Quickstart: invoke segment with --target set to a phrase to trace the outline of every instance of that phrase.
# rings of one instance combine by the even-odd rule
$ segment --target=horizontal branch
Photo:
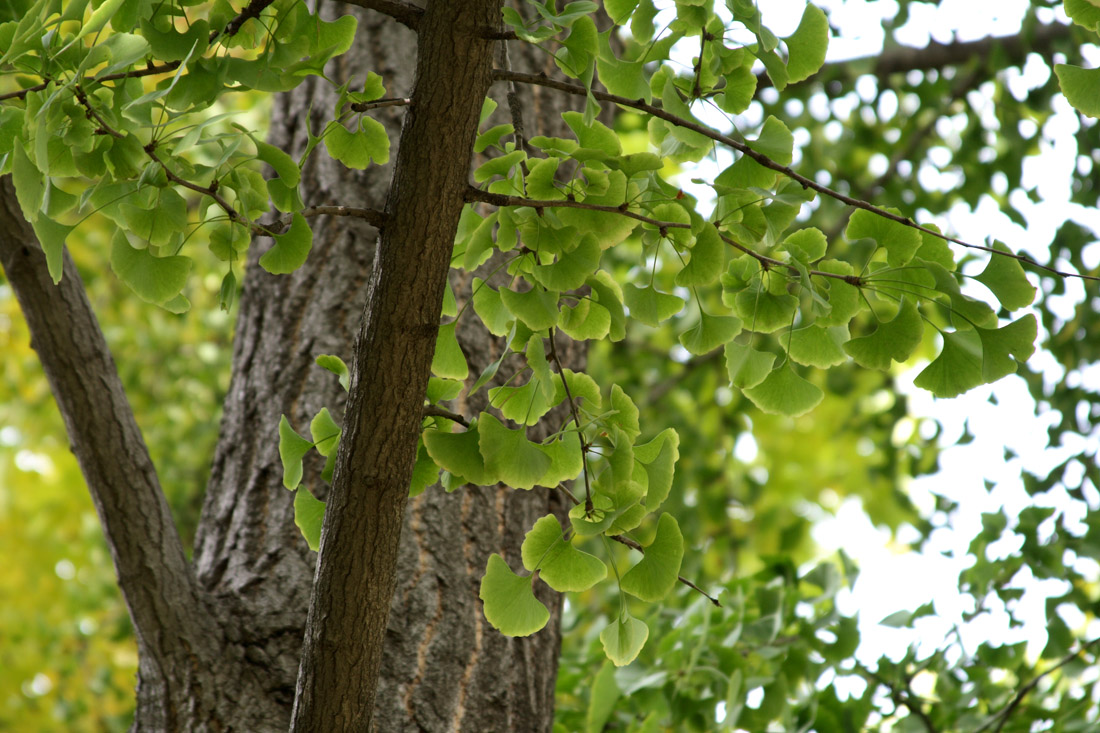
[[[439,417],[447,419],[457,423],[469,429],[471,423],[463,416],[457,413],[445,409],[436,405],[426,405],[423,409],[423,417]]]
[[[821,184],[755,150],[745,143],[696,122],[679,117],[641,99],[634,100],[614,94],[587,89],[581,85],[555,80],[541,74],[533,74],[495,69],[493,78],[499,81],[512,81],[551,88],[578,96],[592,95],[597,99],[640,111],[682,128],[691,130],[734,149],[765,167],[787,176],[802,186],[854,208],[861,209],[945,241],[968,248],[987,252],[994,255],[1011,257],[1031,266],[1060,276],[1100,281],[1100,277],[1060,271],[1054,268],[1039,264],[1027,256],[1000,251],[988,246],[972,244],[918,224],[911,219],[891,212],[865,201],[844,194]]]
[[[325,215],[329,216],[359,218],[378,229],[382,229],[388,220],[388,216],[384,212],[373,209],[329,205],[331,206],[316,206],[308,207],[299,212],[302,216],[307,218]]]
[[[412,103],[410,98],[387,98],[366,102],[362,102],[351,104],[349,108],[353,111],[358,112],[366,112],[374,109],[397,106],[406,106]]]
[[[538,200],[487,192],[471,186],[467,189],[466,202],[477,201],[500,207],[507,206],[541,209],[546,208],[577,208],[617,214],[649,224],[658,228],[663,236],[667,236],[666,229],[691,229],[691,224],[658,220],[629,210],[626,202],[618,206],[592,204],[570,200]],[[719,235],[726,243],[758,260],[764,268],[783,267],[796,273],[800,271],[791,264],[757,252],[739,243],[719,231]],[[862,278],[855,275],[847,275],[816,270],[808,270],[810,275],[842,280],[857,287],[863,284]]]
[[[345,0],[348,4],[375,11],[385,15],[413,30],[417,30],[424,12],[423,9],[401,0]]]

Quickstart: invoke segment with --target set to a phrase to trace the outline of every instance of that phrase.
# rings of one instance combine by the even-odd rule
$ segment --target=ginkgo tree
[[[963,242],[893,201],[866,201],[798,170],[795,132],[777,115],[746,135],[734,122],[752,106],[763,77],[780,96],[820,72],[831,32],[825,11],[808,3],[794,32],[781,38],[768,29],[755,1],[683,2],[661,9],[650,0],[570,3],[432,2],[425,8],[394,0],[357,2],[417,32],[416,83],[400,97],[375,69],[342,77],[332,71],[355,42],[355,18],[325,19],[302,2],[255,0],[247,5],[36,1],[0,26],[0,69],[19,87],[0,95],[0,171],[10,173],[18,206],[41,248],[40,267],[26,242],[4,243],[4,268],[25,312],[101,516],[140,644],[138,727],[269,729],[287,722],[297,731],[370,728],[407,501],[425,491],[470,491],[473,485],[557,493],[573,508],[537,516],[523,529],[519,566],[494,552],[486,560],[478,594],[486,621],[508,637],[535,635],[553,618],[538,589],[577,594],[612,587],[618,604],[598,640],[612,667],[628,665],[652,642],[644,604],[662,604],[681,583],[710,605],[746,608],[743,596],[716,597],[680,572],[690,544],[665,504],[672,492],[681,439],[673,428],[643,420],[635,395],[562,362],[565,342],[621,343],[635,324],[676,329],[678,348],[693,358],[720,352],[729,386],[770,416],[799,417],[822,403],[830,369],[857,367],[889,373],[918,355],[931,357],[914,383],[939,397],[953,397],[1013,373],[1033,354],[1039,329],[1025,265],[1063,277],[1086,277],[1036,263],[999,242]],[[318,557],[292,705],[240,709],[241,697],[271,695],[261,675],[243,675],[231,690],[203,688],[200,673],[165,674],[157,668],[201,669],[224,661],[226,622],[199,612],[212,602],[188,566],[174,529],[145,449],[132,450],[121,467],[105,459],[120,430],[126,445],[142,445],[119,386],[96,386],[111,369],[109,353],[72,327],[95,317],[46,288],[74,279],[65,242],[93,214],[110,222],[109,267],[140,299],[175,313],[188,311],[187,287],[195,248],[205,245],[221,264],[221,306],[235,306],[242,260],[250,256],[270,275],[291,277],[311,265],[314,223],[324,217],[364,221],[380,232],[351,361],[320,350],[313,356],[347,394],[346,406],[318,405],[312,415],[283,415],[277,424],[283,486],[293,491],[294,520]],[[285,93],[306,84],[331,84],[333,104],[299,119],[304,143],[292,155],[212,106],[226,93]],[[405,117],[385,201],[308,201],[303,181],[321,155],[354,171],[390,162],[391,132],[375,116],[398,109]],[[506,110],[486,96],[494,82],[530,86],[578,104],[561,114],[560,135],[526,135],[523,106],[510,94]],[[774,645],[795,606],[768,583],[756,590],[752,643]],[[1082,113],[1094,116],[1098,72],[1061,63],[1055,69],[1065,97]],[[458,333],[473,326],[499,339],[500,351],[473,374]],[[821,626],[840,623],[831,604],[841,573],[829,562],[800,577],[823,590]],[[675,175],[722,148],[733,162],[689,191]],[[789,678],[742,720],[759,726],[784,717]],[[554,76],[511,69],[507,48],[523,44],[549,60]],[[827,233],[813,221],[825,199],[852,210],[843,232]],[[1100,16],[1089,1],[1065,4],[1072,21],[1095,34]],[[645,135],[628,143],[606,115],[635,114]],[[727,717],[751,685],[738,674],[724,676]],[[959,265],[976,251],[987,261],[979,275],[964,276]],[[625,275],[613,265],[624,250],[639,256]],[[470,286],[460,297],[448,279],[453,270]],[[721,129],[705,122],[716,110],[732,122]],[[327,488],[309,490],[310,470]]]

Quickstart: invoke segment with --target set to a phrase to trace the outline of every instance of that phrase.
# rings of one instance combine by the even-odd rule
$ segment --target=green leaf
[[[600,633],[600,638],[606,654],[615,666],[619,667],[629,664],[637,657],[648,638],[649,632],[648,626],[642,621],[632,617],[624,609],[618,618]]]
[[[640,434],[639,417],[640,413],[633,401],[618,384],[613,384],[610,393],[610,402],[613,413],[607,416],[608,423],[616,426],[633,440],[637,438]]]
[[[283,468],[283,483],[285,487],[292,490],[298,487],[302,477],[302,460],[305,454],[313,447],[313,443],[300,436],[290,425],[285,415],[281,415],[279,426],[279,453]]]
[[[533,331],[540,331],[556,326],[558,321],[558,303],[559,293],[555,291],[549,291],[540,287],[536,287],[522,293],[507,289],[501,289],[499,293],[504,306],[529,328]]]
[[[894,267],[900,267],[909,263],[923,243],[920,232],[916,229],[860,208],[852,214],[845,235],[850,242],[865,238],[873,239],[879,246],[886,248],[888,263]],[[896,209],[887,209],[891,213],[901,215]]]
[[[439,480],[440,468],[431,458],[422,440],[418,444],[417,455],[410,484],[409,498],[417,496],[430,486],[434,484]]]
[[[497,475],[488,469],[480,451],[480,423],[474,422],[465,432],[451,433],[433,429],[425,430],[422,435],[424,445],[429,455],[438,466],[456,476],[461,477],[471,484],[487,486],[496,484],[498,480]]]
[[[628,282],[623,290],[625,303],[630,312],[631,317],[651,327],[656,327],[663,321],[680,312],[685,304],[684,300],[674,295],[658,292],[654,287],[640,288]]]
[[[611,156],[618,156],[621,152],[621,144],[619,135],[601,122],[595,120],[590,124],[585,125],[582,112],[567,111],[562,114],[562,118],[573,132],[582,148],[602,151]]]
[[[775,354],[757,351],[747,344],[742,345],[732,341],[725,345],[726,363],[731,385],[743,390],[760,384],[771,372],[775,358]]]
[[[24,216],[29,222],[34,223],[38,218],[46,188],[43,175],[26,153],[21,143],[16,139],[12,153],[12,174],[16,192],[16,196]]]
[[[800,364],[825,369],[846,362],[849,357],[840,344],[848,340],[848,332],[844,327],[823,328],[815,325],[791,331],[789,339],[788,353],[791,359]]]
[[[347,366],[343,360],[334,355],[321,354],[315,359],[316,363],[323,368],[335,374],[339,377],[339,381],[345,392],[349,391],[350,385],[350,374]]]
[[[58,283],[62,277],[63,267],[63,251],[68,236],[77,227],[59,224],[43,214],[32,222],[32,227],[46,257],[48,271],[54,283]]]
[[[507,335],[514,320],[513,314],[504,306],[500,294],[481,279],[474,277],[472,285],[473,294],[472,298],[474,310],[489,332],[498,337],[502,337]]]
[[[577,341],[594,340],[601,340],[608,335],[611,325],[611,316],[609,311],[601,305],[588,298],[579,300],[575,306],[567,306],[562,309],[559,328],[571,338]]]
[[[257,149],[257,157],[267,163],[288,186],[296,186],[300,180],[300,170],[293,158],[280,148],[259,140],[252,140]]]
[[[325,509],[325,503],[315,498],[311,492],[305,487],[300,487],[296,492],[294,503],[295,524],[298,526],[310,549],[318,552]]]
[[[553,514],[540,518],[526,534],[521,550],[524,567],[531,572],[538,571],[540,579],[559,592],[579,592],[588,590],[606,577],[608,568],[599,558],[576,549],[564,536],[560,522]]]
[[[288,274],[294,271],[304,264],[312,247],[312,231],[302,214],[294,213],[290,229],[284,234],[274,236],[275,244],[260,257],[259,264],[271,274]]]
[[[1100,86],[1100,69],[1089,69],[1067,64],[1055,64],[1054,69],[1063,93],[1072,106],[1085,115],[1095,118],[1100,118],[1100,94],[1096,94]]]
[[[780,329],[791,327],[800,301],[793,295],[786,292],[774,293],[761,282],[757,282],[738,293],[733,301],[734,310],[751,330],[760,333],[772,333]]]
[[[768,413],[796,417],[808,412],[818,405],[823,398],[823,393],[818,387],[799,376],[789,362],[785,365],[777,368],[760,384],[751,388],[744,389],[743,393],[761,410]]]
[[[551,464],[546,473],[538,480],[537,485],[555,488],[561,483],[575,479],[580,475],[583,469],[582,454],[579,435],[575,430],[563,434],[559,440],[555,440],[546,445],[540,446],[541,450],[551,459]]]
[[[589,702],[586,712],[585,725],[585,733],[602,733],[614,710],[621,693],[614,674],[614,666],[605,662],[596,675],[592,684]],[[620,17],[613,14],[610,7],[616,0],[607,0],[608,12],[613,17]]]
[[[609,335],[611,341],[619,341],[625,338],[626,328],[625,329],[626,319],[623,303],[623,293],[618,283],[606,272],[599,270],[585,282],[602,307],[608,310],[611,316],[611,324]]]
[[[789,52],[789,59],[787,63],[788,83],[793,84],[804,80],[816,73],[821,68],[825,61],[829,37],[828,21],[823,11],[812,3],[809,3],[804,11],[800,24],[793,34],[785,39]]]
[[[538,380],[533,380],[520,387],[510,386],[504,386],[492,388],[488,392],[491,404],[499,409],[505,417],[521,425],[534,425],[556,404],[548,399]]]
[[[513,168],[526,159],[526,153],[520,149],[502,156],[490,159],[474,170],[474,180],[478,183],[482,183],[497,175],[507,178]]]
[[[526,437],[524,429],[511,430],[490,414],[482,412],[478,424],[479,447],[487,469],[497,476],[501,482],[518,489],[532,489],[547,472],[551,464],[551,458],[536,445],[530,442]]]
[[[110,262],[112,269],[140,298],[154,304],[165,305],[179,294],[186,282],[191,266],[191,259],[182,256],[156,257],[146,249],[139,250],[132,247],[125,233],[121,230],[116,230],[112,243]]]
[[[1065,0],[1064,9],[1073,22],[1095,32],[1100,32],[1100,4],[1095,0]]]
[[[431,368],[431,373],[439,377],[463,381],[468,377],[469,373],[467,362],[455,334],[457,321],[439,326],[437,334],[436,345]]]
[[[826,255],[827,241],[825,235],[815,227],[800,230],[788,236],[784,242],[784,247],[797,260],[807,265],[812,264]]]
[[[902,298],[895,316],[891,321],[879,324],[874,332],[868,336],[852,339],[843,345],[843,349],[862,367],[883,370],[889,370],[892,361],[903,362],[909,358],[920,343],[923,332],[923,325],[916,305]]]
[[[997,298],[1003,307],[1010,311],[1025,307],[1032,303],[1036,294],[1036,288],[1028,281],[1019,261],[1012,257],[993,254],[985,269],[975,279],[987,286]],[[992,247],[999,252],[1011,253],[1003,243],[996,241]]]
[[[580,243],[570,252],[558,255],[556,262],[550,265],[537,265],[531,274],[535,281],[550,291],[567,291],[580,288],[585,282],[598,268],[602,253],[598,240],[594,235],[586,234],[580,239]]]
[[[159,189],[148,206],[125,203],[120,204],[119,211],[124,220],[126,229],[132,234],[158,246],[170,245],[179,241],[188,226],[187,206],[183,197],[171,188]]]
[[[644,61],[628,61],[618,58],[610,47],[609,39],[614,29],[610,29],[599,35],[599,55],[596,60],[596,67],[600,81],[610,93],[633,99],[643,99],[647,102],[651,100],[651,91],[645,74]]]
[[[479,596],[482,601],[485,618],[492,626],[505,635],[516,637],[528,636],[542,629],[549,619],[549,613],[545,606],[535,598],[533,591],[533,575],[525,578],[513,573],[504,559],[499,554],[491,554],[488,560],[485,573],[481,582]]]
[[[943,348],[939,356],[924,369],[913,382],[916,386],[929,391],[941,398],[955,397],[983,383],[983,359],[981,338],[975,330],[943,333]]]
[[[673,588],[677,580],[684,552],[683,538],[677,522],[671,514],[665,513],[659,518],[655,538],[645,549],[642,559],[622,577],[620,585],[622,590],[644,601],[655,602],[664,599]]]
[[[645,491],[645,507],[648,512],[653,512],[665,501],[671,489],[675,464],[679,457],[679,436],[673,428],[666,428],[651,441],[633,447],[635,466],[632,478],[639,483]]]
[[[734,338],[743,328],[742,320],[734,316],[718,316],[708,314],[700,309],[700,318],[698,323],[693,327],[680,335],[679,340],[682,346],[691,353],[697,355],[703,355],[726,343]]]
[[[976,328],[982,345],[983,361],[983,381],[990,383],[1017,371],[1016,361],[1025,362],[1034,352],[1037,335],[1037,322],[1034,314],[1027,314],[1016,321],[997,329]]]
[[[327,457],[333,453],[338,445],[342,430],[332,417],[327,407],[322,407],[310,424],[311,437],[318,452],[323,456]]]
[[[716,281],[719,277],[723,268],[724,260],[723,255],[725,247],[718,231],[714,225],[706,222],[696,236],[696,241],[690,252],[690,260],[675,277],[675,284],[686,287],[709,285]]]
[[[817,324],[825,326],[842,326],[848,324],[851,319],[863,309],[864,302],[857,287],[839,278],[823,278],[815,281],[818,291],[824,289],[829,308],[827,312],[820,314],[817,319]],[[849,263],[837,260],[825,260],[817,264],[816,270],[844,276],[854,275],[854,270]]]
[[[347,130],[341,123],[331,123],[324,137],[324,144],[331,157],[339,161],[349,168],[360,170],[366,169],[373,162],[380,165],[388,162],[390,145],[388,136],[383,125],[372,118],[364,116],[359,119],[358,130],[354,132]]]

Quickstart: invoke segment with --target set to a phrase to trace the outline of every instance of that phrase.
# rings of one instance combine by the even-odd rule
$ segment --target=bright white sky
[[[854,592],[842,598],[844,612],[860,612],[863,641],[858,657],[872,664],[882,652],[898,659],[913,642],[929,651],[943,644],[954,623],[962,627],[966,652],[987,638],[1013,642],[1026,639],[1033,654],[1045,645],[1044,599],[1060,592],[1057,581],[1020,580],[1027,591],[1019,606],[1028,622],[1022,630],[1010,631],[1003,607],[965,626],[960,615],[971,607],[956,591],[958,572],[969,565],[965,556],[968,543],[981,526],[980,514],[1005,509],[1010,517],[1033,501],[1024,490],[1019,476],[1024,469],[1040,475],[1087,446],[1096,451],[1098,434],[1059,449],[1046,446],[1046,428],[1054,418],[1036,419],[1032,399],[1022,381],[1013,377],[952,400],[938,400],[911,386],[918,368],[901,379],[915,415],[933,417],[944,426],[943,445],[952,445],[962,434],[967,423],[976,440],[965,446],[952,447],[943,452],[940,475],[914,481],[909,489],[919,507],[933,510],[932,489],[961,503],[951,520],[954,530],[937,530],[928,553],[913,553],[903,542],[916,540],[915,530],[901,532],[897,540],[871,525],[858,500],[848,500],[815,527],[814,536],[827,555],[842,547],[861,565],[862,573]],[[1044,127],[1044,155],[1030,159],[1024,169],[1024,187],[1037,185],[1046,201],[1037,206],[1022,196],[1013,200],[1030,224],[1026,229],[1013,224],[990,199],[973,212],[959,205],[942,224],[967,241],[982,242],[993,236],[1014,249],[1040,254],[1062,222],[1070,218],[1100,233],[1100,212],[1068,204],[1069,173],[1078,162],[1072,136],[1079,121],[1064,101]],[[944,0],[939,7],[914,4],[909,23],[898,36],[906,45],[923,46],[933,40],[946,43],[1017,33],[1028,0]],[[880,51],[884,35],[878,21],[897,12],[893,0],[817,0],[841,35],[830,43],[829,60],[871,55]],[[782,36],[794,31],[805,0],[771,0],[760,3],[766,24]],[[918,621],[917,633],[878,626],[878,621],[898,610],[913,610],[931,599],[939,617]],[[1051,70],[1034,56],[1021,72],[1010,72],[1010,88],[1017,95],[1045,81]],[[918,172],[918,185],[950,187],[953,181],[931,169]],[[1081,517],[1086,509],[1063,494],[1048,504],[1061,507],[1069,519]],[[1043,306],[1065,311],[1081,298],[1082,289],[1073,286],[1064,300],[1047,299]],[[1066,610],[1063,617],[1073,628],[1085,624],[1081,612]],[[1052,383],[1065,376],[1048,358],[1044,368]],[[1088,265],[1094,268],[1100,260],[1100,245],[1092,245]],[[992,110],[992,103],[978,91],[969,100]],[[1100,390],[1100,369],[1082,377]],[[1092,66],[1100,65],[1100,53],[1093,47],[1087,55]],[[1089,508],[1100,509],[1100,494],[1093,488]],[[1019,546],[1010,542],[996,549],[1005,555]],[[1020,457],[1005,463],[1006,446]],[[1044,22],[1066,18],[1049,10]],[[992,491],[985,491],[984,479],[996,482]],[[987,400],[991,391],[998,395],[996,407]],[[1091,574],[1100,578],[1100,568],[1091,562]],[[742,457],[751,458],[751,441]]]

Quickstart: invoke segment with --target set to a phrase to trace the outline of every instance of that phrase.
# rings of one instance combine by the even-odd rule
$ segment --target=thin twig
[[[516,150],[526,150],[526,139],[522,105],[519,98],[518,89],[515,82],[509,82],[506,96],[513,127],[513,140]],[[502,66],[507,70],[511,70],[511,65],[507,40],[500,40],[500,58]],[[526,172],[526,163],[523,164]]]
[[[1100,643],[1100,636],[1086,643],[1062,657],[1055,665],[1039,674],[1019,689],[1017,693],[1005,707],[990,717],[980,728],[976,729],[975,733],[981,733],[997,723],[995,733],[1000,733],[1008,719],[1023,700],[1039,683],[1042,679],[1061,668],[1079,656]]]
[[[1026,256],[998,250],[988,246],[972,244],[918,224],[910,218],[893,213],[867,202],[844,194],[821,184],[755,150],[745,143],[695,122],[681,118],[641,99],[633,100],[617,95],[587,89],[583,86],[552,79],[542,74],[533,74],[495,69],[493,73],[497,81],[514,81],[551,88],[571,94],[583,96],[590,94],[598,99],[641,111],[680,127],[691,130],[730,147],[769,169],[779,172],[803,186],[854,208],[861,209],[940,239],[965,247],[1015,259],[1036,268],[1064,277],[1074,277],[1087,280],[1100,281],[1100,276],[1064,272],[1038,263]]]
[[[593,510],[593,506],[587,460],[588,445],[581,429],[582,425],[577,406],[574,400],[560,360],[557,353],[555,341],[556,329],[552,327],[549,331],[550,354],[551,360],[557,365],[558,371],[579,437],[586,496],[584,505],[586,514]]]
[[[718,607],[722,607],[720,601],[703,590],[698,585],[682,576],[678,575],[677,580],[705,597],[714,605]],[[631,538],[621,535],[609,535],[609,538],[626,546],[636,550],[644,554],[645,550],[641,544]]]
[[[405,106],[411,104],[411,98],[387,98],[366,102],[353,103],[349,106],[351,110],[357,112],[365,112],[374,109],[397,106]]]
[[[455,422],[467,428],[470,426],[469,421],[463,416],[435,405],[426,405],[423,409],[422,417],[441,417]]]
[[[663,236],[667,236],[667,229],[690,229],[692,224],[658,220],[629,210],[627,201],[618,206],[592,204],[570,200],[537,200],[488,192],[469,186],[466,195],[467,202],[478,201],[500,207],[507,206],[536,208],[576,208],[617,214],[649,224],[657,228]],[[757,252],[741,244],[719,231],[719,235],[726,243],[758,260],[765,268],[782,267],[798,274],[798,269],[790,264]],[[838,279],[858,287],[863,284],[863,279],[856,275],[847,275],[808,269],[809,275]]]
[[[345,0],[349,4],[379,12],[415,31],[419,28],[419,23],[424,11],[416,6],[401,0]]]

